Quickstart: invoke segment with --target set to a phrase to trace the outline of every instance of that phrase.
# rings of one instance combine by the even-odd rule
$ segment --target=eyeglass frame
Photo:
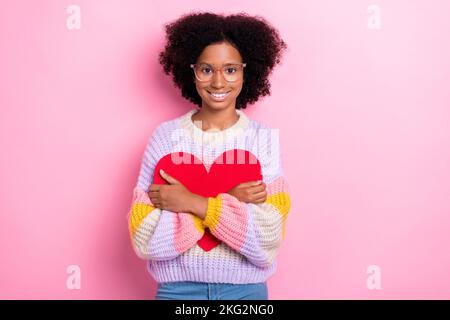
[[[197,80],[201,82],[207,82],[212,80],[212,78],[209,80],[200,80],[197,75],[195,71],[195,66],[197,65],[204,64],[209,66],[212,67],[212,68],[214,72],[212,76],[214,76],[215,72],[219,70],[220,69],[221,72],[224,79],[228,82],[235,82],[239,80],[230,81],[226,79],[223,73],[223,68],[227,65],[230,66],[234,65],[238,65],[242,66],[242,70],[243,69],[246,67],[247,63],[231,63],[225,65],[225,66],[219,67],[221,68],[216,68],[210,64],[206,63],[201,63],[199,64],[190,64],[190,68],[192,68],[194,72],[194,74]]]

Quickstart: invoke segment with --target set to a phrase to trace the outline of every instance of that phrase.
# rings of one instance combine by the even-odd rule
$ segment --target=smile
[[[221,101],[225,100],[228,95],[229,95],[231,91],[223,93],[212,93],[208,91],[207,91],[209,94],[213,99],[213,100],[217,101]]]

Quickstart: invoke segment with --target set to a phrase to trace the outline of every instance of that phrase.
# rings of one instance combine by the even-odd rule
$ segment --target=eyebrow
[[[223,64],[223,66],[231,65],[240,64],[242,63],[240,62],[231,62]],[[212,63],[204,62],[200,62],[197,64],[202,64],[213,65]]]

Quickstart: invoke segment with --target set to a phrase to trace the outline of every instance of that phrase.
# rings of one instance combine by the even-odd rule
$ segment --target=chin
[[[226,101],[221,102],[211,101],[205,100],[206,103],[205,103],[204,107],[209,109],[216,110],[216,111],[223,110],[229,108],[231,103]]]

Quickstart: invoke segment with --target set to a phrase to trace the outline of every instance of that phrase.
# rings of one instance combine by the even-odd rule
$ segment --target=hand
[[[153,205],[157,208],[174,212],[178,213],[181,212],[189,212],[189,206],[193,199],[195,195],[190,192],[186,187],[177,180],[166,173],[162,170],[159,171],[163,179],[167,181],[169,185],[152,184],[149,189],[148,194]]]
[[[237,198],[238,200],[243,202],[256,204],[265,202],[267,197],[266,184],[261,181],[250,181],[252,182],[247,182],[239,184],[229,191],[227,193]]]

